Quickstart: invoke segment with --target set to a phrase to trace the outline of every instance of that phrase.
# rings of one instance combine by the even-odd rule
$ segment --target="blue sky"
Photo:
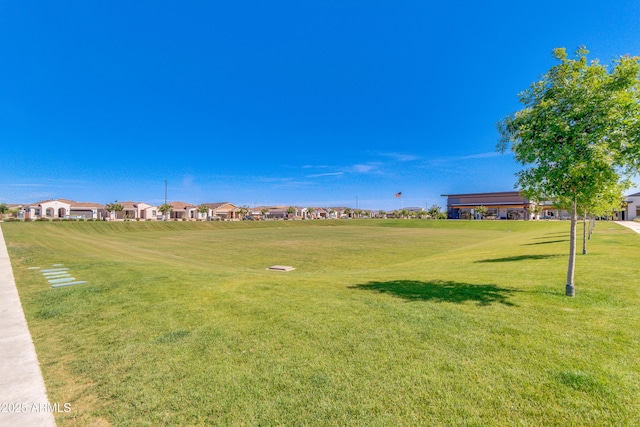
[[[55,197],[103,203],[130,200],[163,203],[166,179],[169,199],[197,203],[228,201],[241,205],[356,206],[367,209],[444,205],[443,193],[512,190],[518,168],[511,155],[496,154],[496,121],[520,108],[516,95],[555,64],[551,49],[564,46],[571,52],[583,43],[604,64],[623,54],[640,55],[640,4],[636,1],[438,2],[416,1],[208,1],[178,2],[158,1],[58,2],[0,1],[0,203],[28,203]],[[402,191],[402,200],[392,197]]]

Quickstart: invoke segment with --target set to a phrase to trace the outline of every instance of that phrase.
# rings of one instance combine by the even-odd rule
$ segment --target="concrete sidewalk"
[[[0,228],[0,383],[0,426],[31,426],[44,427],[55,426],[55,420],[47,396],[45,386],[33,343],[22,308],[1,227]]]
[[[623,226],[631,229],[637,233],[640,233],[640,224],[639,222],[631,221],[613,221],[616,223]]]

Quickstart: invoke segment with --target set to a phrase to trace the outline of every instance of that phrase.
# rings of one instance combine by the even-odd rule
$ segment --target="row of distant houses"
[[[538,202],[530,200],[518,191],[511,191],[507,192],[451,194],[441,195],[447,198],[447,217],[453,219],[477,219],[481,218],[534,220],[541,219],[568,219],[571,214],[567,211],[559,208],[549,201]],[[640,215],[640,192],[626,196],[621,206],[614,214],[618,220],[632,220]]]
[[[251,208],[237,205],[229,202],[207,203],[197,205],[178,201],[168,203],[171,207],[170,211],[163,213],[160,207],[146,203],[129,201],[114,203],[120,206],[118,210],[108,210],[108,205],[86,202],[78,202],[66,199],[56,199],[21,205],[8,205],[16,213],[18,218],[27,220],[46,219],[138,220],[230,220],[253,219],[328,219],[351,218],[358,216],[379,217],[387,216],[384,211],[370,211],[354,210],[348,207],[331,207],[261,206]],[[447,198],[447,219],[503,219],[508,220],[567,219],[570,213],[556,207],[551,203],[531,201],[517,191],[503,192],[452,194],[441,195]],[[640,216],[640,192],[626,196],[624,203],[616,213],[618,220],[631,220]],[[426,211],[421,208],[404,208],[405,211],[422,214]]]
[[[7,206],[16,212],[19,219],[33,220],[42,219],[75,219],[110,220],[221,220],[262,219],[329,219],[346,218],[364,214],[362,212],[345,207],[326,208],[318,207],[276,206],[261,206],[250,208],[236,205],[229,202],[205,203],[196,205],[179,201],[166,203],[172,207],[168,212],[163,213],[160,207],[146,203],[129,201],[123,202],[113,202],[119,209],[108,210],[109,206],[103,204],[88,202],[78,202],[66,199],[46,200],[31,204],[15,205]]]

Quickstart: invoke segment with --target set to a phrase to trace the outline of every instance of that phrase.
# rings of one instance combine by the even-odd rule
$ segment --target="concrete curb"
[[[0,226],[0,324],[2,328],[0,334],[0,426],[30,426],[55,427],[55,422],[51,406],[48,399],[44,382],[33,343],[22,308],[4,238]]]

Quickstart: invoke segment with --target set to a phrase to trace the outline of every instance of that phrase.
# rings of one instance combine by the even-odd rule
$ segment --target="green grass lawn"
[[[577,257],[576,298],[564,297],[569,224],[565,222],[345,220],[224,223],[76,222],[2,224],[20,294],[52,403],[72,403],[71,413],[56,414],[58,425],[478,425],[577,425],[640,425],[640,236],[613,223],[599,223],[590,244],[590,255]],[[61,263],[86,284],[52,290],[41,273],[28,267],[47,267]],[[291,265],[297,269],[287,273],[264,270],[272,264]]]

